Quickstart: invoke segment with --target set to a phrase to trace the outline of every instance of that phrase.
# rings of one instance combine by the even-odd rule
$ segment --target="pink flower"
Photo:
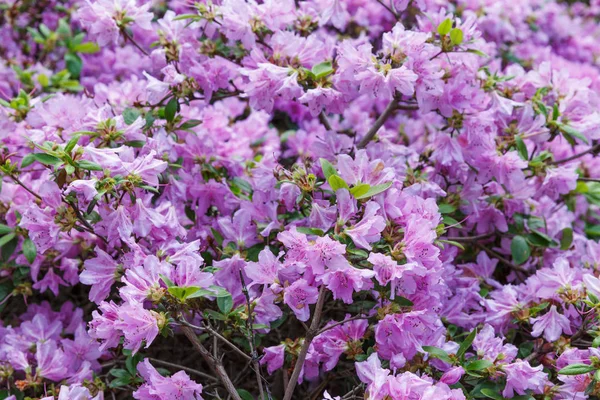
[[[264,349],[264,357],[260,361],[261,366],[267,364],[267,372],[270,374],[279,369],[283,366],[284,362],[285,348],[285,344],[280,344],[280,345],[268,347]]]
[[[131,302],[133,303],[126,303],[118,308],[117,313],[119,319],[116,323],[116,328],[120,330],[123,334],[124,340],[124,348],[129,349],[134,353],[138,351],[144,342],[147,349],[159,333],[159,328],[157,322],[157,312],[145,310],[140,303]]]
[[[107,297],[110,292],[112,285],[115,281],[117,268],[118,264],[114,261],[112,257],[101,249],[96,246],[96,250],[97,257],[91,259],[87,259],[84,263],[84,269],[79,277],[81,283],[92,286],[90,290],[89,298],[96,303],[99,303]]]
[[[547,376],[543,371],[543,366],[531,367],[527,361],[517,360],[515,363],[506,365],[502,369],[506,375],[506,386],[502,393],[503,396],[509,398],[513,397],[515,392],[520,395],[524,395],[526,390],[533,390],[533,393],[539,394],[543,393],[545,385],[549,381]]]
[[[145,381],[138,390],[133,393],[133,398],[140,400],[182,399],[197,400],[202,400],[201,394],[204,386],[193,381],[184,371],[180,371],[169,377],[164,377],[152,366],[147,358],[137,365],[138,373],[143,377]]]
[[[298,279],[289,286],[284,289],[284,301],[291,309],[300,321],[307,321],[310,316],[310,312],[309,305],[317,302],[319,290],[315,287],[311,286],[303,279]]]
[[[531,318],[529,322],[533,324],[531,335],[535,337],[539,337],[543,333],[544,338],[549,342],[553,342],[559,339],[562,332],[569,334],[572,334],[572,332],[569,319],[563,315],[557,312],[556,306],[552,305],[549,311],[545,314],[536,318]]]

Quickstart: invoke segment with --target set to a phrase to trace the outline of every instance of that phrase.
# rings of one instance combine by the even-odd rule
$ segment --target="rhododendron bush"
[[[600,397],[600,150],[600,1],[398,0],[0,0],[0,399],[133,399],[335,400],[592,399]]]

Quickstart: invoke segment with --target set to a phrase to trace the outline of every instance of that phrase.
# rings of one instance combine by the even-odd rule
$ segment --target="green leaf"
[[[358,199],[362,199],[372,197],[385,191],[391,187],[392,183],[393,182],[388,182],[383,184],[371,186],[367,192],[363,195],[359,196],[354,196]]]
[[[446,351],[440,348],[432,346],[422,346],[422,349],[428,353],[431,357],[437,358],[448,363],[452,364],[452,360],[449,355]]]
[[[125,108],[125,109],[122,114],[125,124],[130,125],[134,123],[140,116],[141,115],[141,111],[136,108],[134,108],[128,107],[130,108]]]
[[[227,295],[229,296],[222,297],[218,297],[217,300],[217,304],[219,308],[220,311],[224,314],[229,314],[233,306],[233,300],[231,295]]]
[[[597,369],[593,366],[585,364],[572,364],[565,367],[558,371],[558,374],[563,375],[579,375],[588,373],[596,370]]]
[[[511,244],[511,252],[514,262],[518,265],[520,265],[527,261],[531,254],[529,245],[528,244],[524,237],[517,235],[512,239]]]
[[[549,303],[547,302],[545,302],[533,307],[529,308],[530,316],[534,316],[541,311],[548,307]]]
[[[562,133],[566,135],[565,139],[571,139],[574,143],[575,139],[578,139],[586,144],[590,144],[589,143],[586,137],[574,128],[570,126],[563,124],[559,123],[558,126]]]
[[[36,161],[35,155],[30,153],[23,157],[21,164],[21,168],[25,168],[30,165],[34,162]]]
[[[244,400],[254,400],[254,396],[249,392],[243,389],[237,389],[237,392],[241,399]]]
[[[13,232],[13,228],[9,226],[2,224],[0,224],[0,236],[4,235],[8,233]]]
[[[414,303],[410,300],[404,297],[400,296],[395,296],[395,297],[392,301],[397,304],[403,307],[410,307],[414,306]]]
[[[64,149],[64,150],[66,153],[70,153],[78,142],[81,136],[82,135],[75,133],[72,137],[67,143]]]
[[[166,290],[172,295],[176,298],[181,301],[184,301],[199,291],[201,289],[198,287],[193,286],[187,287],[171,286]]]
[[[43,164],[48,165],[55,165],[61,163],[62,161],[58,158],[48,154],[42,153],[35,153],[31,155],[35,158],[35,160]]]
[[[560,243],[560,249],[563,250],[567,250],[570,248],[573,241],[573,229],[571,228],[564,228],[562,231],[562,235]]]
[[[177,100],[174,96],[168,103],[165,108],[165,118],[168,122],[172,122],[174,119],[177,112],[178,106],[178,102]]]
[[[451,30],[450,35],[451,43],[456,46],[459,45],[463,42],[464,38],[463,32],[460,28],[455,28]]]
[[[504,400],[504,397],[499,393],[495,390],[487,388],[482,388],[484,389],[481,389],[480,393],[489,398],[496,400]]]
[[[85,42],[74,46],[72,49],[75,52],[79,53],[90,54],[97,53],[100,49],[100,48],[96,43],[90,42]]]
[[[475,49],[467,49],[467,52],[475,54],[482,57],[487,57],[489,56],[485,53],[479,50]]]
[[[459,242],[448,240],[442,239],[438,239],[437,242],[442,243],[448,244],[453,246],[457,247],[462,250],[465,250],[465,247]]]
[[[23,253],[29,263],[33,263],[35,261],[37,254],[37,249],[35,245],[31,239],[28,238],[23,241],[22,248]]]
[[[16,237],[16,233],[14,232],[12,232],[5,235],[0,238],[0,247],[4,246],[6,244]]]
[[[463,342],[460,345],[458,350],[457,351],[456,355],[461,359],[463,359],[466,352],[469,349],[475,338],[477,333],[477,329],[473,329]]]
[[[316,228],[306,227],[296,227],[296,230],[301,233],[305,234],[321,236],[324,236],[324,231],[320,229]]]
[[[515,141],[517,149],[517,151],[520,157],[524,160],[528,160],[528,151],[526,146],[523,140],[520,136],[515,136]]]
[[[365,195],[369,190],[371,185],[367,184],[360,183],[354,186],[349,190],[352,195],[356,198],[360,198]]]
[[[182,130],[186,130],[194,127],[197,126],[202,123],[202,121],[194,119],[190,119],[182,124],[178,129]]]
[[[328,61],[324,62],[314,65],[311,70],[315,77],[315,79],[319,79],[327,76],[333,73],[334,71],[332,67],[332,63]]]
[[[83,63],[80,57],[75,54],[67,53],[64,58],[66,68],[69,72],[72,77],[77,79],[80,75],[83,67]]]
[[[325,177],[325,179],[329,179],[332,175],[337,175],[337,172],[334,166],[327,160],[323,158],[320,158],[320,162],[323,173]]]
[[[139,140],[131,140],[133,141],[128,141],[124,142],[124,145],[129,147],[138,148],[142,148],[146,143],[145,141]]]
[[[453,205],[445,203],[443,203],[438,205],[439,212],[442,214],[448,214],[453,212],[456,211],[456,207]]]
[[[228,318],[224,315],[220,313],[210,309],[207,309],[205,311],[204,310],[205,316],[210,317],[217,320],[226,321],[227,319]]]
[[[340,176],[336,175],[332,175],[328,178],[328,182],[334,192],[342,188],[349,189],[348,185]]]
[[[446,35],[451,32],[452,26],[452,20],[448,18],[443,21],[439,24],[437,28],[437,32],[441,35]]]
[[[168,288],[177,286],[168,278],[168,277],[163,274],[159,274],[159,275],[161,279],[165,284]]]
[[[103,170],[102,166],[96,163],[86,160],[79,160],[77,163],[78,167],[85,170],[97,171],[101,171]]]
[[[470,362],[465,365],[465,370],[470,371],[479,371],[483,370],[492,366],[493,364],[491,361],[483,359],[479,360],[475,360]]]

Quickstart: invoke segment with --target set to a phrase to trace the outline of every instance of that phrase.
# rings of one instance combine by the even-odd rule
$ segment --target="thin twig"
[[[204,330],[216,339],[220,340],[229,347],[237,354],[244,358],[245,360],[250,361],[252,358],[245,353],[234,344],[207,325],[200,327],[193,325],[184,320],[180,320],[182,324],[191,328],[199,330]]]
[[[246,321],[246,327],[248,332],[247,337],[251,351],[253,368],[255,372],[258,385],[260,400],[265,400],[264,393],[263,384],[263,380],[261,372],[261,368],[260,364],[258,360],[259,358],[256,349],[254,345],[255,339],[253,325],[252,311],[250,299],[247,287],[244,280],[242,270],[239,271],[240,279],[242,286],[242,291],[245,297],[247,303],[248,311],[248,317]]]
[[[125,29],[120,30],[123,34],[126,40],[127,42],[127,40],[132,44],[145,55],[149,57],[149,53],[140,46],[129,34]]]
[[[358,150],[364,148],[375,136],[378,131],[392,114],[398,106],[396,99],[392,99],[384,111],[377,119],[374,124],[369,130],[366,134],[361,140],[357,146]]]
[[[473,243],[482,250],[486,252],[490,255],[496,258],[504,264],[516,271],[517,271],[525,273],[528,271],[526,269],[518,265],[516,265],[505,258],[496,252],[484,246],[477,242]]]
[[[242,400],[236,389],[223,366],[221,360],[213,357],[209,350],[204,347],[193,330],[188,326],[184,325],[180,327],[184,334],[192,344],[194,348],[210,366],[218,377],[231,397],[235,400]]]
[[[24,184],[16,177],[13,175],[8,175],[13,181],[13,182],[17,184],[23,188],[28,192],[37,198],[37,199],[42,200],[42,197],[29,188]]]
[[[485,234],[477,235],[473,236],[453,237],[447,237],[443,239],[445,240],[457,242],[474,242],[480,240],[489,238],[495,235],[495,233],[489,233]]]
[[[213,376],[197,370],[184,366],[169,362],[154,358],[148,358],[152,363],[181,370],[197,375],[206,379],[215,380],[219,380]]]
[[[350,318],[346,319],[342,321],[339,321],[330,325],[324,327],[317,332],[317,336],[335,327],[355,320],[367,319],[370,317],[368,316],[361,315],[357,315]]]
[[[591,153],[595,153],[600,152],[600,142],[589,149],[585,151],[566,158],[559,160],[554,161],[549,163],[549,165],[558,165],[566,163],[574,160]]]
[[[334,130],[331,125],[327,118],[327,117],[323,111],[321,111],[318,118],[321,123],[326,129],[328,131],[334,131]]]
[[[326,296],[325,286],[322,286],[320,290],[312,321],[309,330],[306,335],[288,384],[283,400],[291,400],[309,349],[310,344],[317,335]]]

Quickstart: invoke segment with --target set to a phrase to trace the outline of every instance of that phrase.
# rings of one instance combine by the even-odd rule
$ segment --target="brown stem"
[[[325,127],[327,131],[334,131],[327,117],[323,111],[319,114],[319,120],[324,127]]]
[[[29,188],[21,182],[18,178],[13,175],[8,175],[13,181],[13,182],[17,184],[23,188],[28,192],[37,198],[37,199],[42,200],[42,197]]]
[[[327,326],[321,329],[317,332],[317,336],[337,326],[356,320],[364,319],[368,319],[369,317],[370,316],[357,315],[352,317],[351,317],[342,321],[337,322]]]
[[[194,369],[177,364],[153,358],[148,358],[152,363],[185,371],[199,376],[206,379],[213,380],[217,380],[217,378],[213,376]]]
[[[259,392],[259,400],[265,400],[263,385],[263,378],[261,372],[261,367],[259,361],[258,355],[254,343],[255,339],[254,334],[252,313],[253,311],[251,307],[250,297],[244,279],[241,269],[239,272],[242,285],[242,291],[245,297],[247,303],[248,311],[248,317],[246,321],[247,337],[248,342],[250,347],[252,358],[251,358],[257,381]]]
[[[446,237],[445,240],[457,242],[472,242],[492,237],[496,233],[489,233],[485,234],[472,236],[454,237]]]
[[[149,57],[149,53],[140,46],[126,30],[127,29],[121,29],[121,31],[123,34],[126,40],[127,41],[128,41],[132,44],[145,55]]]
[[[296,385],[311,343],[318,333],[319,329],[318,329],[320,322],[326,295],[325,287],[323,285],[320,290],[313,318],[309,329],[306,335],[288,384],[283,400],[291,400]]]
[[[185,326],[181,326],[181,330],[191,343],[194,348],[211,367],[231,397],[235,400],[242,400],[226,371],[220,359],[214,358],[208,349],[206,349],[198,339],[197,335],[194,332],[189,326],[183,325]]]
[[[195,326],[187,322],[182,320],[182,324],[188,327],[199,330],[204,330],[216,339],[220,340],[229,347],[237,354],[244,358],[245,360],[250,361],[252,358],[245,353],[234,344],[207,325],[200,327]]]
[[[528,271],[526,269],[518,265],[516,265],[505,258],[496,252],[476,242],[475,241],[475,245],[486,252],[490,255],[496,258],[504,264],[516,271],[517,271],[525,273]]]
[[[369,130],[366,134],[361,140],[357,146],[358,150],[364,148],[374,137],[378,131],[388,119],[396,109],[398,106],[396,99],[392,99],[384,111],[377,119],[374,124]]]
[[[549,165],[558,165],[566,163],[572,161],[590,153],[594,153],[594,154],[600,151],[600,143],[595,145],[589,149],[585,151],[566,158],[564,159],[554,161],[549,163]]]

